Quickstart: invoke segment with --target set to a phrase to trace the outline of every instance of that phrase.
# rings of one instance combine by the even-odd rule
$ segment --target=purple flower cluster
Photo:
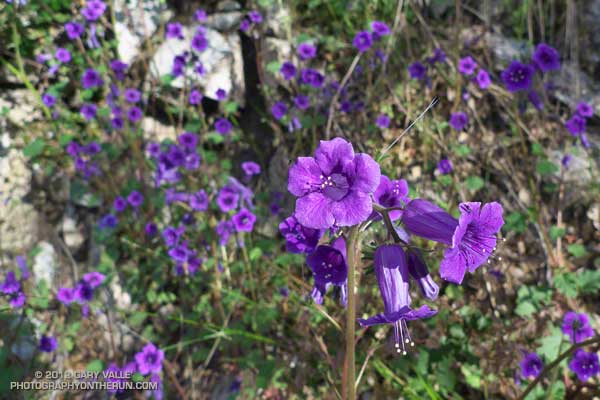
[[[571,135],[575,137],[580,137],[582,143],[586,148],[589,147],[589,142],[586,135],[585,130],[586,132],[587,119],[593,116],[594,112],[594,108],[590,104],[586,102],[580,102],[577,106],[574,114],[565,122],[565,126]]]
[[[29,274],[25,258],[21,256],[16,256],[16,262],[20,271],[20,279],[17,279],[16,274],[12,271],[8,271],[5,276],[4,282],[0,283],[0,293],[6,296],[9,304],[12,308],[21,308],[25,303],[26,297],[23,291],[23,281],[28,280]]]
[[[251,10],[246,16],[246,17],[241,20],[239,27],[240,30],[244,32],[248,32],[252,27],[261,24],[263,21],[263,17],[260,12],[256,10]]]
[[[74,287],[63,287],[59,288],[56,295],[56,299],[63,304],[67,306],[75,302],[81,305],[81,309],[82,315],[86,316],[89,312],[89,302],[93,300],[95,289],[101,285],[105,280],[106,276],[98,272],[94,271],[85,274]]]
[[[201,159],[197,146],[198,142],[197,134],[190,132],[185,132],[178,136],[178,144],[171,144],[163,148],[159,143],[151,142],[146,149],[150,157],[156,162],[155,181],[156,187],[164,183],[173,184],[179,182],[183,171],[192,171],[196,170],[200,167]]]
[[[66,151],[73,159],[76,171],[80,172],[86,180],[95,176],[99,176],[101,173],[100,169],[96,160],[101,152],[101,147],[99,143],[94,141],[88,143],[84,145],[79,144],[77,141],[72,141],[66,146]]]

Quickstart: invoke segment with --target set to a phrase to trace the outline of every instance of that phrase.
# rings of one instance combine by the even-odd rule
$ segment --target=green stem
[[[577,343],[572,346],[551,363],[547,365],[533,381],[529,384],[525,390],[516,400],[523,400],[534,388],[545,376],[557,366],[566,358],[573,354],[576,350],[582,347],[593,344],[600,343],[600,335],[593,338],[583,342]]]
[[[346,373],[345,380],[347,400],[355,400],[356,396],[355,375],[355,332],[356,318],[355,285],[356,257],[359,253],[358,245],[359,229],[359,225],[352,227],[349,236],[347,249],[348,249],[347,257],[348,269],[347,292],[347,309],[346,332]]]

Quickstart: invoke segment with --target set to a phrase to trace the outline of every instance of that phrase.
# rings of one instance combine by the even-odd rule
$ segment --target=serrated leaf
[[[519,303],[515,309],[515,313],[520,316],[525,317],[529,316],[536,312],[536,308],[532,302],[528,301],[523,301]]]
[[[570,298],[575,298],[577,295],[578,280],[575,274],[568,272],[566,272],[561,274],[557,274],[554,278],[554,285],[559,292]]]
[[[576,244],[572,244],[567,247],[568,252],[574,257],[577,258],[585,256],[587,253],[585,246],[581,244],[577,243]]]

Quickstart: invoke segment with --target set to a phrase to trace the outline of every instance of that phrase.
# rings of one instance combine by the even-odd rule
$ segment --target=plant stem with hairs
[[[348,241],[347,252],[348,273],[347,286],[347,308],[346,331],[346,351],[344,384],[347,388],[342,388],[343,393],[347,395],[346,400],[354,400],[356,397],[355,374],[355,335],[356,313],[355,288],[355,277],[357,257],[360,253],[359,246],[359,227],[358,225],[351,228]]]

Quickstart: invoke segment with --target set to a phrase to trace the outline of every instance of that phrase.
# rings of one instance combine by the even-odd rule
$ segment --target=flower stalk
[[[359,226],[357,225],[352,227],[349,234],[347,260],[348,267],[347,292],[347,308],[346,331],[346,358],[345,362],[346,366],[345,371],[346,372],[344,382],[347,387],[345,392],[347,395],[346,400],[354,400],[356,397],[355,374],[355,335],[356,313],[356,301],[355,291],[356,281],[355,277],[357,256],[360,252],[359,247]]]

